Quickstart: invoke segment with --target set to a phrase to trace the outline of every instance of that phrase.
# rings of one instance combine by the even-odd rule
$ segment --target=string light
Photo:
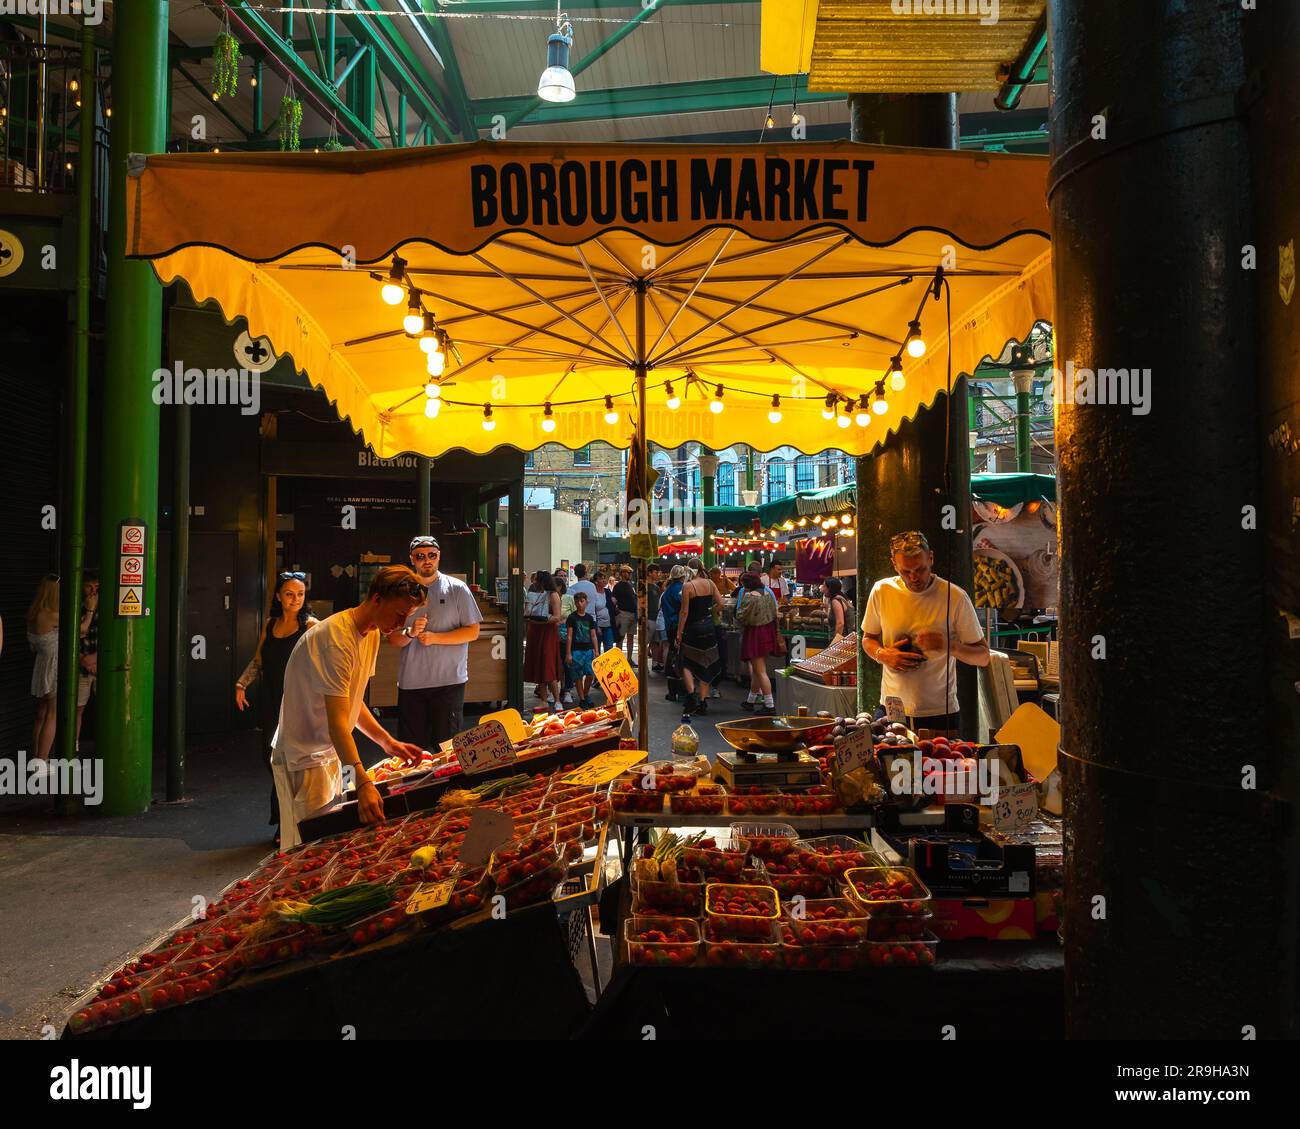
[[[675,393],[671,382],[665,382],[666,402],[666,407],[670,410],[677,410],[680,406],[681,400]]]
[[[555,431],[556,427],[556,422],[554,418],[551,404],[548,401],[545,405],[543,418],[541,422],[541,427],[544,432],[551,433]]]
[[[714,414],[720,414],[724,409],[723,397],[724,391],[722,384],[716,386],[715,398],[710,403],[710,411]]]
[[[891,360],[889,376],[890,387],[895,391],[902,391],[906,385],[906,381],[902,369],[902,364],[901,355],[897,355]]]
[[[394,256],[387,280],[381,288],[381,298],[386,304],[394,306],[398,305],[406,294],[406,290],[402,283],[404,274],[405,262],[398,256]]]
[[[445,369],[446,359],[445,353],[440,348],[427,354],[427,363],[426,368],[429,375],[436,378],[441,377]]]
[[[868,398],[864,393],[859,400],[857,410],[853,421],[860,427],[865,427],[870,424],[871,418],[869,410]]]
[[[440,351],[436,330],[436,326],[433,314],[425,310],[419,345],[420,349],[426,353]]]
[[[432,419],[437,417],[441,409],[441,400],[438,398],[427,398],[425,405],[425,414],[427,418]]]
[[[410,336],[414,337],[420,334],[424,326],[424,314],[418,293],[412,288],[409,293],[408,309],[403,321],[403,329]]]
[[[431,399],[439,399],[441,396],[441,388],[438,383],[431,381],[425,384],[424,390],[427,397]]]
[[[828,421],[834,419],[836,414],[837,398],[836,393],[828,393],[822,412],[823,418]]]
[[[837,426],[843,429],[848,428],[852,422],[847,410],[837,415],[836,420]]]
[[[886,414],[888,410],[888,406],[884,398],[885,394],[884,381],[882,380],[875,385],[875,394],[876,398],[872,405],[872,409],[876,414],[881,415]]]
[[[908,322],[908,329],[907,350],[910,356],[918,358],[926,353],[926,343],[921,335],[919,319]]]
[[[771,403],[771,409],[768,414],[769,421],[774,424],[781,422],[782,418],[782,413],[780,409],[780,400],[779,395],[774,394]]]
[[[604,419],[607,424],[614,425],[618,423],[619,419],[619,413],[615,410],[611,395],[606,395],[604,399],[605,409]]]
[[[495,429],[496,425],[496,421],[493,417],[491,405],[485,403],[484,408],[482,426],[485,431],[491,431]]]

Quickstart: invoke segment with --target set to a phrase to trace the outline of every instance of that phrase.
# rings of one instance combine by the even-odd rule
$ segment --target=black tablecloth
[[[565,929],[549,904],[457,929],[449,927],[394,936],[372,946],[306,965],[299,963],[248,974],[209,997],[79,1035],[64,1032],[63,1038],[99,1040],[266,1039],[343,1039],[349,1026],[357,1039],[564,1039],[577,1032],[590,1012],[586,992],[568,956]]]
[[[780,1039],[944,1038],[948,1026],[956,1039],[1059,1039],[1064,1037],[1064,960],[1057,940],[1029,942],[940,941],[937,964],[929,968],[869,968],[854,972],[638,967],[628,966],[616,942],[613,976],[580,1036],[585,1038]],[[622,921],[630,906],[623,881],[609,889],[601,907],[601,922]]]

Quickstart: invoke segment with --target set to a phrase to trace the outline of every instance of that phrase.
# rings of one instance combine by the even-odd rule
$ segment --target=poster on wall
[[[1006,508],[995,502],[973,501],[974,601],[977,608],[995,607],[1005,611],[1024,609],[1056,609],[1059,599],[1059,562],[1055,503],[1044,500],[1021,502]]]
[[[819,583],[832,575],[835,567],[835,540],[833,534],[824,534],[817,537],[803,539],[796,543],[795,576],[796,582],[802,584]]]

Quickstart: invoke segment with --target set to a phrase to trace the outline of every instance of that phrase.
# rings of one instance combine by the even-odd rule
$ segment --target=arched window
[[[788,493],[785,459],[774,458],[769,460],[766,466],[766,500],[770,502],[786,497]]]
[[[732,462],[720,461],[718,465],[716,487],[717,504],[721,506],[734,506],[736,502],[735,492],[736,474],[736,464]]]
[[[812,490],[816,488],[816,471],[813,458],[807,455],[798,457],[795,461],[795,491]]]

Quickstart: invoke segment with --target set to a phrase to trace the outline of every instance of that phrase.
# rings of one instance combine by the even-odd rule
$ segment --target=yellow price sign
[[[431,884],[421,884],[406,902],[405,912],[410,916],[445,906],[449,901],[457,879],[453,877]]]
[[[626,657],[622,650],[613,647],[599,654],[592,663],[593,671],[602,689],[610,703],[626,700],[636,696],[639,689],[639,682]]]
[[[632,767],[647,759],[649,753],[645,750],[611,750],[593,758],[563,778],[562,783],[569,785],[586,786],[594,787],[607,784]]]

